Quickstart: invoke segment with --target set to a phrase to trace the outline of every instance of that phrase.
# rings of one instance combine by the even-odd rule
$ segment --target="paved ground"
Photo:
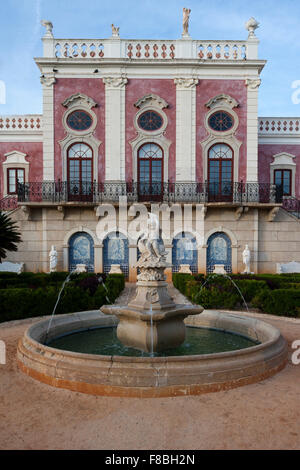
[[[300,366],[289,364],[284,370],[272,378],[260,383],[228,391],[197,396],[157,399],[144,399],[97,397],[53,388],[38,382],[20,372],[16,365],[16,349],[18,340],[29,325],[38,319],[0,324],[0,339],[6,341],[7,351],[7,364],[0,367],[0,449],[106,449],[113,450],[136,449],[163,450],[192,449],[300,449]],[[290,344],[296,339],[300,339],[300,320],[284,319],[267,316],[263,319],[278,327]],[[172,294],[178,302],[187,301],[171,287]],[[120,301],[126,302],[131,294],[131,288],[125,290]]]

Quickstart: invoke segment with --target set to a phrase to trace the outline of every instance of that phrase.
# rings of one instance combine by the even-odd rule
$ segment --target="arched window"
[[[92,200],[93,192],[92,188],[93,184],[93,153],[91,148],[87,144],[81,143],[74,143],[68,150],[68,160],[67,164],[68,172],[68,188],[69,200],[87,201]]]
[[[233,152],[230,146],[220,142],[209,149],[208,158],[208,163],[209,201],[228,201],[232,200],[233,188]]]
[[[140,200],[160,200],[163,193],[163,151],[161,147],[154,143],[146,143],[139,148],[138,153],[138,180],[139,196]]]

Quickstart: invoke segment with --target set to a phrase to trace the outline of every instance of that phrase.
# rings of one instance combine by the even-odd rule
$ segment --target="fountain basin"
[[[40,381],[56,387],[97,395],[140,397],[156,397],[198,394],[228,389],[260,381],[275,374],[286,365],[288,352],[286,341],[275,327],[257,319],[205,310],[201,315],[186,317],[185,324],[191,326],[213,328],[243,335],[262,343],[245,349],[222,353],[188,356],[147,357],[109,356],[78,353],[51,348],[44,344],[49,319],[41,321],[29,327],[19,342],[17,353],[18,365],[23,372]],[[117,325],[117,317],[107,316],[98,312],[85,312],[64,315],[54,318],[48,336],[48,341],[61,335],[90,328],[113,326]]]
[[[105,306],[101,307],[101,312],[108,315],[116,315],[119,320],[117,331],[117,337],[125,346],[132,347],[147,352],[159,352],[166,349],[175,348],[184,342],[186,334],[184,320],[188,315],[198,315],[203,311],[203,307],[179,305],[170,309],[156,311],[149,313],[132,308],[126,307],[118,307]]]

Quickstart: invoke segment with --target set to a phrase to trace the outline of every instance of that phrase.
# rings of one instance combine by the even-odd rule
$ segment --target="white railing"
[[[125,41],[125,57],[132,59],[174,59],[176,56],[176,41],[150,41],[144,40],[140,41],[137,40]]]
[[[10,115],[6,116],[0,116],[0,131],[14,131],[14,132],[18,131],[22,132],[27,131],[42,131],[42,115]]]
[[[203,42],[197,42],[197,54],[198,58],[205,60],[247,60],[247,42],[243,41],[232,42],[218,41],[213,41],[207,42],[201,41]]]
[[[62,39],[60,40],[54,40],[54,57],[61,58],[100,58],[104,57],[104,41],[94,40],[70,40]]]
[[[269,136],[270,135],[298,135],[300,138],[300,118],[289,118],[285,117],[281,118],[267,117],[258,118],[258,133],[263,136],[265,135]]]
[[[104,39],[59,39],[48,37],[44,37],[44,57],[48,58],[67,59],[107,59],[111,58],[130,59],[153,59],[162,60],[185,59],[200,59],[204,61],[208,60],[239,61],[253,59],[258,59],[258,42],[257,38],[250,38],[246,41],[201,41],[189,39],[173,40],[123,40],[118,38]]]

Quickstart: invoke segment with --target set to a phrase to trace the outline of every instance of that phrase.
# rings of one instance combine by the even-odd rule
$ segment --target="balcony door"
[[[209,201],[223,201],[232,201],[233,191],[233,151],[228,145],[221,143],[222,144],[217,144],[210,148],[208,158],[208,181]]]
[[[163,150],[156,144],[152,143],[148,143],[139,148],[138,155],[138,184],[139,200],[150,201],[161,200],[163,195]]]
[[[68,200],[73,201],[93,201],[93,153],[91,148],[87,145],[83,143],[75,143],[68,149],[68,160],[67,164],[68,168]]]

